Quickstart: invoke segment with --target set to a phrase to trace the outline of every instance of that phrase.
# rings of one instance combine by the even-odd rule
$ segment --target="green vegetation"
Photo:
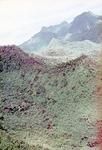
[[[15,69],[10,71],[4,71],[0,73],[0,113],[2,114],[0,118],[2,132],[0,130],[1,150],[18,150],[16,149],[25,150],[32,150],[30,149],[39,150],[72,150],[70,149],[78,150],[84,147],[88,150],[87,144],[90,137],[94,136],[95,131],[95,127],[94,125],[97,117],[95,111],[96,113],[96,109],[95,102],[93,96],[93,92],[95,88],[94,80],[95,76],[95,69],[92,68],[91,64],[85,63],[82,56],[82,61],[76,60],[68,64],[62,64],[53,68],[44,71],[40,71],[37,69],[31,69],[27,71],[20,69]]]
[[[32,145],[34,146],[31,146],[24,142],[25,141],[18,140],[14,138],[8,134],[1,130],[0,131],[0,150],[41,150],[42,148],[42,147],[38,145],[36,146]],[[45,149],[43,150],[47,150],[49,149]]]
[[[68,136],[71,135],[72,140],[77,140],[77,147],[80,142],[80,136],[82,135],[88,137],[93,133],[94,128],[88,129],[88,122],[84,120],[90,117],[90,121],[95,121],[95,116],[93,114],[92,109],[95,107],[93,101],[92,96],[92,92],[94,89],[93,79],[94,77],[94,72],[92,72],[86,68],[86,69],[81,66],[74,71],[70,72],[65,72],[65,74],[63,77],[63,73],[57,74],[51,74],[47,73],[43,74],[35,72],[31,72],[26,73],[22,79],[22,72],[16,71],[2,74],[3,81],[2,79],[3,88],[1,88],[1,94],[2,102],[0,106],[1,110],[4,115],[4,126],[9,130],[21,130],[21,132],[26,129],[33,130],[33,132],[36,130],[41,131],[42,138],[45,134],[49,134],[50,130],[52,130],[53,134],[51,140],[59,145],[61,144],[62,149],[64,150],[64,147],[68,146],[67,140],[63,138],[64,135]],[[3,94],[5,88],[5,95]],[[23,102],[25,106],[23,108]],[[64,139],[60,140],[57,139]]]

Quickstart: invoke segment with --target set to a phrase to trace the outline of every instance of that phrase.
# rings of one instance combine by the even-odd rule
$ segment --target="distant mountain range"
[[[41,31],[33,36],[32,38],[20,45],[20,47],[26,51],[27,52],[32,52],[30,53],[37,52],[38,52],[44,49],[48,49],[49,45],[52,43],[53,39],[56,39],[56,41],[71,42],[72,42],[72,44],[77,41],[79,42],[89,40],[90,42],[94,42],[96,44],[101,42],[102,38],[102,16],[95,15],[91,12],[85,12],[74,18],[74,20],[70,23],[69,23],[65,21],[60,24],[47,27],[42,27]],[[59,43],[58,48],[60,44],[60,42],[57,42]],[[54,47],[53,45],[52,47]],[[93,44],[92,45],[93,47]]]

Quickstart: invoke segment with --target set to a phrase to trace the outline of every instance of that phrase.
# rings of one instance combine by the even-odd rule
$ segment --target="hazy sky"
[[[39,31],[42,26],[46,26],[60,23],[60,22],[65,20],[67,21],[71,21],[73,17],[79,14],[84,11],[92,11],[97,14],[102,14],[102,0],[0,0],[0,45],[7,44],[19,44],[27,40],[35,33]]]

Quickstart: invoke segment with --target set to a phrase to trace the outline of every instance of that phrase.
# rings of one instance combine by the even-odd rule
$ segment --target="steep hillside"
[[[58,65],[51,68],[47,67],[40,58],[35,62],[36,58],[31,58],[19,49],[8,47],[1,47],[0,52],[0,64],[3,64],[3,68],[5,68],[5,62],[8,64],[10,69],[1,69],[0,74],[0,111],[1,115],[0,120],[2,128],[12,136],[28,144],[28,145],[38,147],[39,150],[47,149],[50,150],[79,150],[83,149],[87,150],[91,148],[90,140],[94,138],[96,134],[96,130],[95,126],[97,118],[95,100],[93,96],[93,93],[95,89],[95,85],[94,81],[96,72],[95,67],[95,62],[86,56],[82,56],[76,59],[69,62]],[[23,55],[23,63],[20,63],[21,67],[17,68],[12,64],[18,63],[21,60]],[[28,60],[32,60],[29,66]],[[8,48],[9,48],[9,54],[7,55]],[[15,57],[14,53],[16,53],[16,60]],[[0,146],[2,146],[2,140]],[[10,58],[7,56],[10,55]],[[95,147],[96,145],[92,146]]]

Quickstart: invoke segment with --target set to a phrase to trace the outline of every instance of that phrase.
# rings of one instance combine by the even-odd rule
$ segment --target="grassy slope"
[[[3,132],[5,131],[0,130],[0,150],[39,150],[42,148],[39,146],[31,146],[24,142],[25,141],[18,140],[15,138],[11,136],[7,133]]]
[[[94,136],[95,130],[94,124],[96,120],[95,103],[94,99],[92,95],[95,86],[94,83],[95,71],[89,67],[79,64],[81,65],[76,66],[74,70],[70,69],[64,68],[64,70],[59,72],[48,71],[44,73],[33,70],[28,72],[23,75],[22,70],[16,70],[12,72],[0,73],[0,108],[1,112],[4,117],[3,123],[5,128],[11,132],[15,132],[17,136],[32,145],[39,145],[43,146],[40,149],[43,147],[50,149],[59,150],[84,149],[85,145],[87,148],[87,143],[90,137]],[[23,102],[25,106],[21,111],[18,107],[23,105]],[[94,114],[92,113],[94,109]]]

